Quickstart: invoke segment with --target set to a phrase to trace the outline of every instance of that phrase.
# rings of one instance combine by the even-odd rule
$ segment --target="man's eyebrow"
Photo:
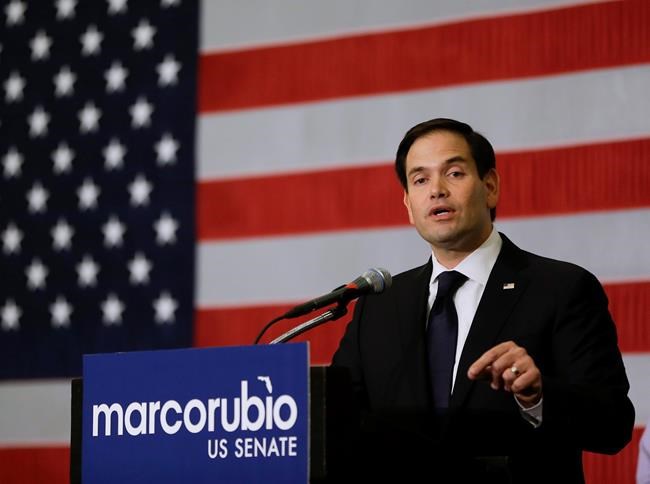
[[[450,164],[459,163],[468,163],[468,160],[462,156],[461,155],[457,155],[450,158],[446,160],[445,161],[444,163],[448,165]]]
[[[459,154],[448,159],[443,162],[444,165],[451,165],[457,163],[467,164],[469,160]],[[427,170],[428,168],[421,166],[415,166],[408,171],[407,176],[410,176],[416,173],[419,173]]]
[[[422,166],[417,166],[410,169],[407,175],[410,176],[410,175],[424,171],[425,171],[426,168]]]

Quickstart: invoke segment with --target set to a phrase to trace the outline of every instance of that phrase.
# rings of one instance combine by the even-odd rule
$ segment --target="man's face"
[[[447,131],[436,131],[419,138],[412,145],[406,157],[407,190],[404,194],[404,202],[407,208],[410,222],[415,225],[418,232],[432,247],[434,251],[450,251],[468,254],[480,246],[491,233],[490,209],[496,206],[499,193],[499,180],[495,169],[488,172],[482,180],[479,176],[476,165],[466,141],[461,135]]]

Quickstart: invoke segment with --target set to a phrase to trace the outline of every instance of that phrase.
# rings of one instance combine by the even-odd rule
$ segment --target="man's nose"
[[[432,178],[430,185],[430,197],[435,199],[436,198],[446,198],[449,194],[444,178],[440,177],[435,177],[437,178]]]

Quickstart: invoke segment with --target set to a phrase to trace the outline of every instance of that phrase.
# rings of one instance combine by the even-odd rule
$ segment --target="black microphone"
[[[387,270],[380,268],[371,268],[353,281],[337,288],[331,292],[294,307],[282,316],[284,318],[294,318],[331,304],[346,302],[359,297],[364,294],[373,293],[380,293],[391,286],[392,280],[391,274]]]

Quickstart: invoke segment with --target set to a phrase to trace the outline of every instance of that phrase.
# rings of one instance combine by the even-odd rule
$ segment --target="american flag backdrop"
[[[638,417],[634,441],[615,457],[584,455],[588,483],[633,482],[639,436],[650,414],[650,254],[650,0],[603,2],[553,0],[429,1],[353,0],[307,1],[165,0],[53,1],[0,0],[0,378],[0,482],[67,482],[69,430],[69,377],[78,374],[81,352],[251,343],[262,325],[294,304],[326,292],[374,266],[386,267],[393,274],[425,262],[431,251],[409,225],[392,167],[393,155],[406,129],[421,121],[442,115],[466,121],[494,142],[503,188],[496,227],[524,249],[583,265],[603,281],[616,323]],[[348,317],[308,333],[313,363],[329,362]]]
[[[98,8],[97,2],[10,2],[6,4],[1,40],[0,75],[4,86],[0,131],[1,176],[0,181],[0,234],[2,245],[2,285],[0,291],[0,378],[25,378],[79,375],[81,353],[191,345],[193,310],[194,236],[194,143],[197,30],[197,5],[167,3],[113,1]],[[174,35],[181,25],[189,30],[183,35]]]

